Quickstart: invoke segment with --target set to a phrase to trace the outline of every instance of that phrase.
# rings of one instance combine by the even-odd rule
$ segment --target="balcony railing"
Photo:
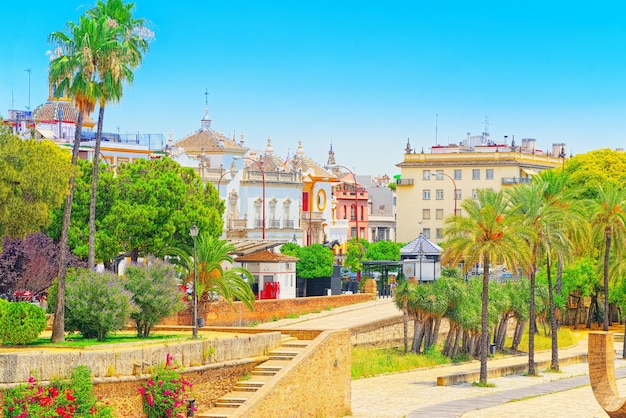
[[[413,186],[414,184],[414,179],[410,178],[406,179],[397,179],[396,182],[397,186]]]
[[[254,222],[255,228],[263,228],[263,220],[261,219],[255,219],[255,224]]]
[[[281,224],[280,220],[272,219],[270,219],[269,222],[269,228],[279,229]]]
[[[285,220],[284,223],[284,228],[287,229],[294,229],[295,225],[295,221],[293,220]]]
[[[247,225],[247,219],[243,218],[241,219],[231,219],[227,220],[228,228],[228,229],[233,230],[245,230]]]
[[[501,184],[505,185],[510,184],[519,184],[530,183],[532,178],[528,177],[504,177],[502,178],[501,179]]]

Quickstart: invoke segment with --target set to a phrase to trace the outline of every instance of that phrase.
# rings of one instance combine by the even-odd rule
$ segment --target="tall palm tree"
[[[613,182],[608,182],[603,185],[596,186],[596,197],[590,203],[590,216],[594,242],[600,245],[600,250],[603,255],[604,316],[604,331],[607,331],[610,323],[609,312],[609,277],[610,273],[609,264],[612,249],[618,255],[623,253],[626,236],[626,190],[620,185]]]
[[[489,268],[493,265],[504,264],[510,268],[515,268],[520,265],[527,265],[529,258],[529,253],[524,241],[532,239],[532,232],[520,221],[519,216],[510,212],[509,200],[503,191],[496,192],[491,189],[477,190],[477,199],[466,199],[460,204],[467,216],[454,215],[446,220],[444,232],[446,239],[446,247],[442,257],[442,263],[456,265],[463,261],[465,265],[483,264],[483,277],[481,302],[480,379],[481,384],[487,384],[487,358],[489,339],[489,317],[488,306]]]
[[[93,165],[92,190],[90,203],[89,230],[88,268],[95,269],[95,237],[96,195],[98,180],[103,121],[106,104],[110,102],[117,102],[121,99],[123,92],[123,83],[131,84],[134,78],[133,69],[139,66],[149,45],[145,37],[141,36],[139,29],[143,27],[144,19],[134,19],[132,12],[135,7],[134,3],[125,3],[121,0],[100,0],[93,9],[87,10],[87,15],[97,22],[107,46],[99,50],[99,54],[94,58],[97,71],[95,79],[98,89],[99,115],[97,125],[97,131]]]
[[[394,301],[397,307],[402,310],[403,314],[403,325],[404,347],[404,352],[408,354],[408,324],[409,318],[408,305],[410,297],[411,290],[411,286],[415,286],[417,284],[411,284],[408,280],[404,279],[398,285],[395,291],[394,296]]]
[[[77,23],[69,22],[65,31],[52,32],[49,36],[49,41],[57,44],[57,54],[50,63],[49,76],[50,83],[55,86],[57,96],[66,95],[72,98],[77,108],[78,113],[72,155],[72,164],[76,167],[78,158],[84,115],[92,112],[95,106],[96,100],[95,86],[91,82],[95,69],[93,62],[93,57],[99,47],[99,35],[96,22],[81,15]],[[57,299],[51,341],[56,342],[64,342],[64,317],[66,262],[68,247],[68,241],[75,177],[75,173],[70,178],[68,186],[68,193],[65,204],[60,242],[59,266],[57,279],[58,283]]]

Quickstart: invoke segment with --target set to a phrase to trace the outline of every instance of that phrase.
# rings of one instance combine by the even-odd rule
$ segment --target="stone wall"
[[[272,383],[265,385],[249,400],[236,410],[230,417],[264,418],[287,417],[339,417],[349,415],[351,408],[351,357],[350,332],[346,330],[324,331],[294,361],[277,373]]]
[[[300,315],[373,300],[376,295],[362,293],[362,294],[323,296],[302,298],[267,300],[257,300],[254,304],[254,310],[250,311],[240,302],[235,302],[233,307],[222,300],[210,303],[202,303],[198,310],[199,316],[205,318],[205,326],[245,326],[256,323],[269,322],[275,319],[281,319],[291,315]],[[160,325],[189,325],[193,323],[191,309],[160,322]]]

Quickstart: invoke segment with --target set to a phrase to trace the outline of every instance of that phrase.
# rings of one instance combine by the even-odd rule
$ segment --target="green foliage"
[[[298,277],[307,278],[330,277],[333,271],[334,255],[330,249],[320,244],[312,244],[311,246],[301,247],[294,243],[286,243],[281,248],[281,253],[299,258],[296,264],[296,273]]]
[[[3,409],[4,417],[70,417],[74,416],[107,418],[113,416],[111,408],[96,398],[93,392],[93,384],[91,378],[91,371],[85,366],[79,366],[72,370],[71,380],[55,380],[48,386],[39,385],[35,378],[30,376],[28,384],[22,384],[14,388],[7,390]]]
[[[132,313],[131,317],[136,323],[138,337],[148,337],[153,326],[160,320],[184,308],[181,293],[178,289],[178,280],[173,266],[157,259],[151,257],[140,265],[131,265],[126,268],[126,279],[123,286],[132,293],[132,300],[139,310]]]
[[[68,153],[50,141],[22,140],[3,129],[0,133],[0,239],[6,235],[15,238],[22,237],[31,232],[36,232],[50,223],[50,212],[61,204],[67,193],[67,184],[72,171]],[[0,240],[0,249],[3,244]],[[54,172],[54,176],[49,175]]]
[[[568,160],[565,168],[565,172],[569,177],[569,187],[576,191],[578,198],[587,199],[594,198],[597,194],[597,187],[608,182],[623,182],[626,175],[626,153],[608,149],[599,149],[583,154],[578,154]]]
[[[346,257],[344,262],[344,266],[350,268],[355,271],[361,271],[363,267],[362,261],[365,257],[367,249],[366,247],[368,244],[366,240],[360,239],[357,242],[356,238],[352,238],[347,244]]]
[[[398,261],[400,258],[400,250],[403,244],[392,241],[378,241],[370,244],[367,249],[365,257],[369,260],[387,260]]]
[[[425,351],[424,354],[406,353],[397,348],[376,349],[356,347],[352,349],[352,359],[351,374],[353,379],[368,377],[381,374],[434,366],[443,364],[447,364],[451,362],[449,358],[442,356],[440,352],[432,348]]]
[[[29,302],[13,302],[5,305],[0,316],[0,335],[4,343],[20,345],[28,344],[37,339],[38,335],[46,328],[46,318],[43,309]]]
[[[173,358],[168,354],[165,363],[154,368],[149,379],[146,384],[139,388],[143,401],[143,410],[147,415],[148,418],[180,417],[185,416],[186,410],[189,398],[189,392],[192,386],[179,371],[178,366],[174,364]]]
[[[83,269],[69,272],[66,281],[65,314],[65,328],[69,331],[78,331],[86,338],[96,338],[100,341],[104,340],[109,332],[123,329],[129,321],[131,314],[137,310],[132,301],[132,294],[124,288],[122,281],[117,275],[108,272],[98,273]],[[54,312],[56,301],[56,282],[50,292],[49,308]]]

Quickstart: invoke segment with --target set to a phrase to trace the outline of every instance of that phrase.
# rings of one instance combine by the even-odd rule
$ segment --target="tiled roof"
[[[267,250],[263,250],[242,256],[238,257],[233,261],[240,262],[295,262],[299,260],[298,258],[283,254],[274,252]]]
[[[76,123],[78,118],[78,113],[76,109],[70,101],[61,99],[57,100],[51,99],[35,108],[33,112],[33,117],[37,123],[57,123],[59,120],[59,108],[61,111],[62,123]],[[84,115],[83,126],[89,127],[93,127],[96,123],[91,119],[90,115]]]
[[[313,160],[305,155],[302,145],[302,141],[299,141],[298,149],[295,155],[289,163],[293,171],[301,170],[303,174],[309,174],[315,177],[323,177],[334,178],[335,176],[327,170],[313,161]]]
[[[193,153],[208,152],[228,149],[233,150],[240,150],[244,151],[246,149],[234,141],[227,138],[223,135],[210,129],[205,130],[201,129],[176,142],[174,146],[183,148],[188,153],[195,154]]]
[[[440,246],[434,243],[429,240],[422,234],[420,234],[419,237],[409,243],[400,249],[403,256],[407,254],[416,255],[420,253],[420,246],[423,255],[436,255],[440,254],[443,250]]]

